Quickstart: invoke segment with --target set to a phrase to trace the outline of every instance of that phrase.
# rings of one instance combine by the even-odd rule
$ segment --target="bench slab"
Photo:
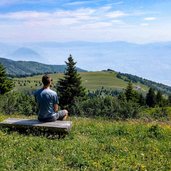
[[[10,118],[8,119],[7,119],[2,122],[0,122],[0,126],[7,127],[25,127],[34,128],[32,127],[41,128],[46,128],[54,131],[54,132],[56,131],[69,132],[71,128],[72,124],[72,122],[70,121],[63,121],[47,122],[41,122],[35,119],[22,119],[14,118]]]

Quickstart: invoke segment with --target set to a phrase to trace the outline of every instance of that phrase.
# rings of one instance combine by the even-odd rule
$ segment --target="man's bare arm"
[[[58,104],[54,104],[54,111],[57,112],[58,110]]]

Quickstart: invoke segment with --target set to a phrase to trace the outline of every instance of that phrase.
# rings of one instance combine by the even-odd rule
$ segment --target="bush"
[[[162,138],[162,129],[157,125],[152,125],[148,130],[148,137],[153,138]]]
[[[6,93],[5,95],[1,95],[0,98],[0,104],[1,108],[0,106],[1,113],[10,114],[12,114],[16,112],[17,110],[17,102],[18,94],[14,93]]]
[[[142,117],[146,119],[150,119],[161,120],[161,121],[165,120],[169,120],[171,115],[170,116],[171,112],[170,109],[167,107],[161,107],[163,108],[159,107],[155,107],[157,108],[144,108],[144,111],[143,109],[141,113],[141,117]]]
[[[161,119],[159,118],[168,119],[168,112],[166,108],[156,108],[154,112],[152,113],[152,117],[156,119]]]
[[[131,118],[135,118],[139,117],[140,110],[141,110],[140,106],[136,103],[129,101],[127,102],[121,102],[120,107],[119,114],[120,118],[124,119]]]
[[[20,94],[18,98],[17,105],[17,109],[20,114],[29,115],[35,114],[37,110],[37,106],[35,102],[34,96],[33,95],[21,94]]]
[[[0,96],[0,112],[6,114],[13,114],[17,113],[26,115],[30,115],[35,114],[37,110],[37,106],[35,102],[34,96],[32,95],[21,93],[11,92]]]
[[[89,98],[86,100],[82,101],[79,99],[75,100],[74,106],[72,108],[72,113],[76,115],[86,116],[91,117],[98,116],[112,118],[116,119],[120,119],[133,118],[138,117],[139,112],[140,108],[139,108],[138,104],[134,103],[130,101],[120,101],[115,97],[109,96],[105,96],[107,97],[99,97]]]

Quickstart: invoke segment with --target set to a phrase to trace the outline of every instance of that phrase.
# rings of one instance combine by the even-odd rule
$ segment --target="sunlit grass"
[[[63,139],[49,139],[44,136],[22,135],[16,132],[0,131],[0,166],[1,170],[79,170],[129,170],[155,170],[166,171],[171,169],[171,127],[169,123],[149,122],[147,123],[143,121],[139,120],[117,121],[105,120],[101,118],[94,119],[88,118],[80,118],[72,117],[69,119],[73,122],[73,126],[69,135],[68,135]],[[8,117],[1,115],[0,121]]]
[[[122,80],[117,78],[115,72],[82,72],[80,73],[79,73],[82,79],[82,84],[86,89],[91,90],[101,89],[103,87],[106,89],[121,90],[126,88],[128,83]],[[15,90],[20,91],[29,90],[33,90],[41,87],[41,79],[42,75],[38,75],[38,76],[29,77],[21,78],[14,78],[15,82]],[[53,85],[55,86],[58,80],[63,77],[63,74],[59,73],[55,74],[50,74],[53,80]],[[147,91],[148,88],[145,86],[141,84],[137,83],[138,84],[134,84],[134,89],[137,85],[140,86],[142,91]]]

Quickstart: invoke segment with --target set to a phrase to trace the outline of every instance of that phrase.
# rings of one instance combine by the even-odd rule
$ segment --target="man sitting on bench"
[[[38,120],[42,122],[50,122],[58,120],[66,120],[66,119],[68,116],[68,111],[66,110],[62,110],[58,111],[58,106],[59,102],[58,97],[56,92],[50,89],[50,88],[52,81],[51,77],[48,75],[44,75],[42,78],[43,88],[42,88],[34,93],[36,101],[38,104],[39,111],[38,112]]]

